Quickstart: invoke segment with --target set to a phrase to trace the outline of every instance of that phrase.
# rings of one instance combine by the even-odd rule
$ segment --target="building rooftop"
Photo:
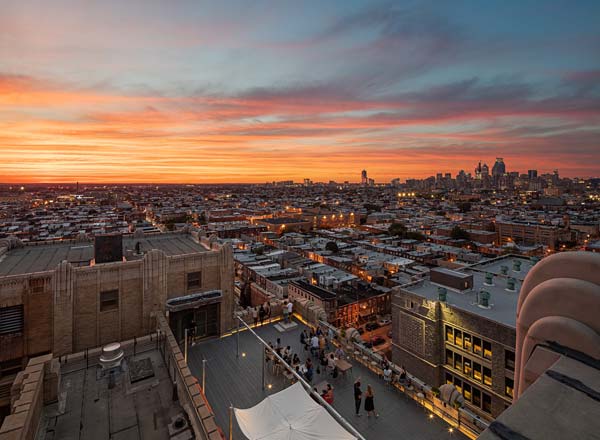
[[[94,257],[94,244],[87,242],[60,242],[58,243],[33,245],[29,244],[22,247],[9,250],[6,254],[0,257],[0,276],[16,275],[53,270],[65,259],[75,266],[88,266]],[[123,237],[123,250],[135,251],[135,244],[139,241],[141,251],[145,252],[154,249],[159,249],[169,256],[208,251],[204,246],[194,241],[190,235],[184,234],[158,234],[156,235],[147,235],[142,238],[134,238],[130,236]],[[131,259],[142,258],[134,255]]]
[[[437,440],[466,438],[459,432],[450,433],[446,424],[438,418],[429,419],[426,412],[413,401],[400,392],[385,385],[382,379],[360,364],[353,362],[353,368],[347,377],[329,378],[325,372],[315,376],[312,383],[316,385],[327,380],[334,388],[334,408],[367,439],[377,439],[404,438],[417,440],[426,439]],[[188,363],[193,375],[200,379],[202,375],[202,358],[207,359],[206,380],[206,395],[214,411],[217,423],[227,432],[229,424],[229,405],[239,408],[249,408],[260,402],[270,393],[274,393],[289,385],[289,381],[282,375],[273,375],[269,364],[265,370],[266,383],[272,385],[271,389],[262,389],[261,363],[263,347],[249,331],[243,331],[239,334],[240,358],[236,357],[236,335],[198,343],[189,349]],[[361,378],[363,392],[368,384],[372,385],[375,397],[375,405],[380,416],[377,420],[365,417],[356,418],[354,414],[353,383],[357,377]],[[308,356],[299,342],[300,332],[307,327],[300,324],[293,330],[281,334],[270,324],[256,329],[257,334],[266,341],[274,342],[280,337],[284,346],[290,345],[293,351],[299,354],[302,361]],[[234,439],[244,438],[234,420]]]
[[[458,272],[473,275],[473,289],[461,291],[445,286],[447,294],[447,304],[500,323],[513,328],[516,326],[516,313],[518,297],[521,285],[526,275],[533,265],[532,261],[526,258],[512,256],[508,256],[471,266]],[[416,283],[401,287],[407,291],[421,296],[431,301],[438,301],[438,289],[441,284],[431,282],[428,278]],[[490,308],[484,308],[478,305],[478,294],[483,290],[490,294],[489,302]],[[514,292],[507,290],[508,277],[516,279]],[[513,260],[521,260],[521,268],[519,272],[513,271]],[[494,274],[493,285],[486,284],[486,276],[488,272]],[[502,266],[508,266],[508,271],[506,275],[502,275]]]
[[[95,364],[85,369],[85,364],[79,369],[69,372],[68,363],[62,368],[68,371],[61,375],[61,388],[67,391],[60,394],[57,402],[43,407],[40,424],[36,440],[73,440],[77,439],[96,440],[112,439],[121,440],[136,438],[155,440],[171,438],[167,429],[173,417],[183,414],[183,410],[173,398],[173,386],[161,356],[157,350],[153,349],[127,358],[128,370],[117,374],[112,381],[108,375],[103,375],[100,367]],[[134,359],[138,362],[148,358],[151,364],[152,376],[144,378],[149,372],[136,378],[131,374]],[[149,361],[142,361],[147,365]]]

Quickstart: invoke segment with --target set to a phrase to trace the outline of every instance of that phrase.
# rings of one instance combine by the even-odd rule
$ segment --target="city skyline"
[[[256,3],[213,4],[144,2],[79,4],[61,0],[50,9],[41,2],[7,2],[2,4],[0,46],[3,55],[0,64],[0,180],[4,183],[231,183],[262,183],[273,180],[358,181],[363,168],[379,183],[398,178],[425,178],[437,172],[472,172],[479,159],[492,167],[495,157],[504,157],[508,171],[536,169],[542,174],[559,168],[561,176],[586,178],[600,176],[600,87],[600,36],[595,21],[600,12],[598,2],[559,3],[540,5],[502,2],[489,6],[457,1],[447,5],[428,2],[392,3],[334,2],[320,6]]]

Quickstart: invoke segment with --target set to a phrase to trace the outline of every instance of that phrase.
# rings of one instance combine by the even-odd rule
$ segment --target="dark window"
[[[454,342],[453,330],[452,327],[448,326],[446,326],[446,341],[452,343]]]
[[[505,350],[505,368],[511,371],[514,371],[515,365],[515,353],[511,351],[507,350]]]
[[[477,337],[473,337],[473,352],[478,355],[481,356],[482,354],[482,343],[481,339]]]
[[[455,354],[454,357],[454,368],[462,372],[462,356],[457,354]]]
[[[492,347],[490,342],[484,341],[483,342],[483,357],[487,359],[491,359],[492,357]]]
[[[491,413],[491,396],[487,394],[483,393],[482,406],[482,408],[485,412],[490,413]]]
[[[481,407],[481,394],[480,390],[474,387],[472,391],[472,402],[475,406],[480,407]]]
[[[187,274],[187,288],[188,290],[199,289],[201,286],[201,272],[197,271],[199,272],[191,272]]]
[[[485,367],[483,367],[483,380],[484,384],[491,387],[492,385],[492,380],[491,371],[489,368]]]
[[[453,383],[453,378],[451,374],[447,373],[446,374],[446,383],[451,384]]]
[[[514,382],[514,380],[509,378],[505,378],[505,395],[511,398],[513,398]]]
[[[100,310],[101,312],[118,309],[119,301],[119,291],[115,289],[115,290],[104,291],[100,293]]]
[[[24,308],[22,304],[20,305],[0,308],[0,335],[19,333],[23,333],[24,312]]]
[[[446,349],[446,364],[451,366],[455,365],[453,363],[453,352],[450,350]]]

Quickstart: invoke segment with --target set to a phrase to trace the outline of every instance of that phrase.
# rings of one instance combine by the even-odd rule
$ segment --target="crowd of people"
[[[260,324],[262,326],[265,321],[269,322],[271,315],[271,307],[268,301],[258,307],[251,307],[251,312],[255,328]]]

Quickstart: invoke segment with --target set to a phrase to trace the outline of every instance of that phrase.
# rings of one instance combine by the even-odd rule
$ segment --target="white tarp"
[[[279,392],[269,396],[252,408],[244,409],[233,409],[241,430],[248,439],[254,440],[357,440],[329,414],[327,410],[313,400],[304,389],[301,383],[297,383]]]

